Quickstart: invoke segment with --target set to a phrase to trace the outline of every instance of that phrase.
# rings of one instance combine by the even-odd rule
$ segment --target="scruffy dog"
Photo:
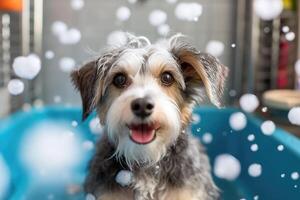
[[[189,133],[188,126],[190,122],[193,107],[203,99],[203,93],[207,95],[213,104],[219,106],[225,78],[227,74],[227,68],[218,62],[218,60],[210,55],[200,52],[188,42],[184,36],[176,35],[167,40],[152,45],[146,37],[138,37],[128,34],[127,43],[121,46],[113,47],[94,61],[88,63],[78,70],[72,73],[72,78],[75,85],[81,93],[83,108],[83,118],[87,117],[92,110],[96,109],[101,123],[104,127],[104,134],[97,146],[96,154],[90,163],[89,171],[85,185],[86,192],[92,194],[99,200],[211,200],[218,199],[218,190],[213,181],[211,175],[209,161],[200,143]],[[127,185],[123,185],[116,182],[116,175],[123,170],[129,170],[132,174],[134,179]]]

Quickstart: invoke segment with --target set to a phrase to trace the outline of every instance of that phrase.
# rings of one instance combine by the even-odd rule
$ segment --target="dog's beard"
[[[135,120],[127,107],[125,99],[120,98],[113,102],[108,112],[106,124],[107,132],[109,140],[113,143],[116,149],[114,155],[118,159],[123,158],[130,169],[135,165],[140,166],[149,166],[154,165],[166,154],[168,147],[174,144],[180,132],[181,128],[180,113],[177,105],[169,98],[165,96],[156,98],[156,110],[153,117],[161,126],[156,132],[156,136],[154,140],[147,144],[136,144],[130,137],[130,131],[127,124]]]

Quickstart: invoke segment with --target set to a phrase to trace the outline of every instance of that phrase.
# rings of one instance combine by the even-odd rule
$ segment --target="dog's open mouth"
[[[146,144],[150,143],[154,140],[156,136],[156,132],[157,126],[154,124],[133,124],[129,126],[130,132],[130,137],[132,141],[138,144]]]

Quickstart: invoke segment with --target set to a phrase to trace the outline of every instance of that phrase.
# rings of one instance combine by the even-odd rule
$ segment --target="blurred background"
[[[275,132],[279,127],[287,134],[282,138],[291,136],[297,142],[300,132],[300,3],[296,0],[109,0],[0,0],[0,126],[0,135],[10,134],[9,130],[17,137],[19,129],[9,129],[18,126],[8,119],[15,119],[15,113],[26,112],[26,123],[30,124],[42,116],[33,117],[31,123],[27,120],[33,116],[37,109],[47,109],[54,106],[63,109],[80,108],[80,95],[74,90],[69,77],[70,72],[84,63],[98,55],[106,45],[123,44],[126,39],[122,30],[147,37],[153,42],[167,37],[179,32],[187,35],[190,39],[201,51],[210,53],[215,56],[230,69],[224,99],[225,107],[235,107],[242,110],[236,118],[238,124],[230,128],[238,131],[245,112],[247,117],[254,117],[266,122],[265,126],[258,129],[264,133]],[[70,117],[73,129],[80,121],[80,116],[79,112],[67,111],[66,116],[76,115],[76,120]],[[85,132],[98,126],[96,122],[92,120],[92,125],[87,123],[82,125]],[[86,140],[84,147],[92,150],[93,143]],[[294,147],[293,152],[298,152],[297,157],[299,163],[300,151],[300,146]],[[10,147],[19,145],[19,140],[12,140],[17,143],[5,143]],[[0,141],[10,141],[5,137],[0,137]],[[92,135],[82,137],[96,139]],[[204,140],[211,138],[211,135],[206,135]],[[1,176],[0,178],[0,200],[1,198]],[[53,199],[55,195],[51,195],[46,198]],[[72,151],[76,148],[70,143]],[[5,147],[3,142],[2,149],[5,153]],[[75,185],[70,191],[77,190]],[[60,116],[50,115],[54,119]],[[242,198],[242,194],[237,197]]]

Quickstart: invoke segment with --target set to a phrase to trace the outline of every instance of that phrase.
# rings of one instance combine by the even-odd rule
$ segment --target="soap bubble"
[[[107,38],[107,43],[108,45],[117,47],[125,45],[127,42],[127,38],[126,33],[125,33],[122,31],[114,31],[110,33]]]
[[[9,81],[7,88],[10,94],[14,95],[18,95],[22,93],[23,93],[24,89],[24,84],[21,80],[17,79],[13,79]]]
[[[251,151],[255,152],[258,151],[258,145],[256,144],[252,144],[250,148],[251,150]]]
[[[101,124],[100,123],[100,119],[97,117],[93,118],[89,123],[89,127],[92,133],[97,134],[101,134],[103,130],[103,128]]]
[[[232,48],[235,48],[236,46],[235,42],[234,44],[233,42],[231,45]]]
[[[228,180],[235,180],[239,175],[241,171],[241,166],[239,161],[233,156],[229,154],[220,154],[215,158],[214,167],[214,172],[217,177],[222,178]]]
[[[200,123],[201,119],[200,115],[196,114],[192,114],[192,123],[196,124]]]
[[[78,134],[76,134],[68,129],[62,125],[58,125],[54,123],[46,122],[36,126],[27,134],[23,140],[21,145],[20,150],[22,156],[22,160],[28,169],[31,169],[34,173],[39,172],[43,175],[50,175],[50,179],[52,174],[60,173],[60,174],[64,171],[68,171],[80,163],[83,156],[79,149],[81,143],[81,139]]]
[[[74,59],[69,57],[64,57],[60,59],[59,63],[60,69],[64,72],[70,73],[71,72],[74,70],[76,64]]]
[[[169,34],[170,30],[170,29],[169,25],[165,24],[161,24],[163,25],[159,25],[157,29],[158,33],[162,36],[167,36]]]
[[[295,33],[293,32],[288,32],[287,34],[286,32],[285,38],[289,41],[293,41],[295,38]]]
[[[224,44],[220,41],[214,40],[210,40],[206,46],[206,52],[216,57],[218,57],[222,55],[224,50]]]
[[[115,181],[119,184],[124,187],[125,186],[127,186],[131,184],[133,180],[133,173],[130,171],[126,170],[122,170],[120,171],[119,171],[115,179]]]
[[[288,26],[284,26],[283,25],[282,30],[284,33],[288,33],[290,29]]]
[[[53,59],[54,57],[54,52],[49,50],[45,52],[45,58],[49,59]]]
[[[190,21],[194,21],[200,17],[202,13],[202,5],[198,3],[194,2],[190,3],[179,3],[176,7],[175,12],[175,16],[180,20]]]
[[[273,124],[275,123],[269,120],[266,121],[261,124],[261,130],[263,134],[268,135],[272,135],[276,128],[275,124]]]
[[[89,193],[86,195],[86,196],[85,200],[96,200],[96,198],[93,194]]]
[[[259,105],[259,101],[257,97],[253,94],[245,94],[243,95],[242,95],[239,101],[241,107],[244,111],[249,112],[254,112]]]
[[[297,172],[292,172],[291,174],[291,178],[294,180],[298,180],[299,178],[299,173]]]
[[[154,26],[158,26],[163,24],[165,23],[167,19],[167,15],[164,11],[160,10],[156,9],[158,10],[153,10],[150,14],[148,19],[149,19],[150,24]]]
[[[58,35],[63,34],[66,30],[67,32],[67,26],[64,22],[60,21],[55,21],[52,25],[51,27],[52,31],[52,32],[54,35]]]
[[[83,149],[88,151],[94,149],[94,143],[91,141],[87,140],[83,142],[82,145]]]
[[[6,164],[4,159],[2,155],[0,153],[0,199],[4,199],[4,198],[8,191],[10,182],[10,172],[8,166]]]
[[[300,126],[300,107],[295,107],[291,109],[288,114],[288,118],[290,122],[291,123],[295,125],[296,125]]]
[[[248,140],[249,141],[254,141],[255,139],[255,135],[254,134],[250,134],[250,136],[249,134],[247,138]]]
[[[282,145],[278,145],[277,148],[278,151],[283,151],[284,150],[284,146]]]
[[[208,133],[204,133],[202,137],[202,139],[203,143],[208,144],[212,142],[213,138],[212,134],[207,132]]]
[[[245,128],[247,124],[247,119],[245,115],[241,112],[237,112],[232,114],[231,115],[229,119],[229,123],[232,129],[236,131],[239,131]]]
[[[81,34],[79,30],[74,28],[72,28],[64,32],[57,37],[59,37],[59,41],[63,44],[75,44],[79,42],[81,38]]]
[[[281,13],[283,9],[283,4],[282,0],[255,0],[254,3],[254,11],[258,17],[259,16],[261,19],[266,20],[271,20],[279,16]]]
[[[167,3],[173,4],[177,2],[177,0],[166,0]]]
[[[22,56],[16,57],[13,62],[13,68],[16,75],[22,78],[31,80],[31,79],[35,78],[40,71],[41,67],[41,63],[40,59],[37,55],[33,54],[31,54],[27,56],[28,57]]]
[[[61,101],[61,96],[56,95],[55,97],[54,95],[54,102],[56,103],[60,103]]]
[[[74,10],[81,10],[84,6],[85,2],[82,0],[71,0],[71,8]]]
[[[118,7],[116,14],[117,18],[121,21],[126,21],[130,18],[131,14],[131,12],[129,8],[124,6],[123,6],[119,8]]]
[[[250,165],[248,169],[248,174],[253,177],[259,177],[261,175],[262,171],[262,167],[261,165],[257,163],[254,163]]]

